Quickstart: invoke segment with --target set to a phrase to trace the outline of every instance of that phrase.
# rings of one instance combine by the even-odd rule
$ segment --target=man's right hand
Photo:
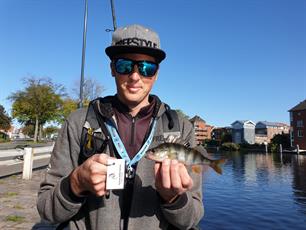
[[[107,164],[107,160],[111,157],[105,154],[95,154],[89,158],[81,165],[74,169],[70,176],[70,185],[72,190],[75,195],[80,197],[87,192],[91,192],[97,196],[102,196],[106,194],[106,184]]]

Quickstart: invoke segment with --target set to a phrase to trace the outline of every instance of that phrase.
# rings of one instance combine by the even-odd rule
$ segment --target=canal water
[[[205,207],[205,214],[200,223],[201,229],[206,230],[249,230],[270,229],[281,230],[283,229],[306,230],[306,155],[281,154],[250,153],[246,154],[240,153],[221,153],[212,155],[216,157],[224,157],[229,158],[223,167],[223,175],[217,175],[213,170],[209,169],[204,173],[203,194],[203,200]]]

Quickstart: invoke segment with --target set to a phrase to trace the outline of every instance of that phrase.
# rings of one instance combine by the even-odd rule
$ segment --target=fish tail
[[[191,169],[193,170],[191,171],[198,174],[202,172],[202,167],[204,166],[200,165],[192,165]]]
[[[224,164],[226,160],[227,159],[221,159],[213,161],[212,161],[210,165],[211,168],[215,170],[218,174],[222,174],[222,171],[221,164]]]

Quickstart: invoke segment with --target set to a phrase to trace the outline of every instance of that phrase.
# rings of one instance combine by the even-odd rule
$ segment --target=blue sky
[[[216,126],[227,126],[236,120],[268,121],[289,123],[288,110],[306,98],[306,0],[188,0],[167,1],[159,0],[150,1],[140,0],[114,0],[118,27],[136,23],[153,28],[160,34],[162,48],[167,52],[167,59],[161,64],[158,80],[152,91],[172,107],[181,109],[189,116],[199,115],[209,124]],[[6,99],[11,93],[23,88],[22,78],[31,76],[52,78],[53,82],[63,84],[70,93],[80,78],[84,8],[84,0],[0,0],[0,103],[10,112],[11,103]],[[109,61],[103,50],[111,43],[111,33],[104,30],[112,27],[110,0],[89,0],[85,76],[95,80],[105,87],[104,95],[115,94],[115,84],[109,70]]]

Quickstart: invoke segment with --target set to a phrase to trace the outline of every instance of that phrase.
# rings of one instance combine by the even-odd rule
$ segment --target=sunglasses
[[[158,69],[158,64],[150,61],[136,61],[128,59],[120,58],[121,59],[116,59],[114,62],[114,66],[117,73],[122,74],[129,74],[133,72],[135,64],[136,65],[137,65],[138,72],[144,77],[153,77],[156,73]]]

